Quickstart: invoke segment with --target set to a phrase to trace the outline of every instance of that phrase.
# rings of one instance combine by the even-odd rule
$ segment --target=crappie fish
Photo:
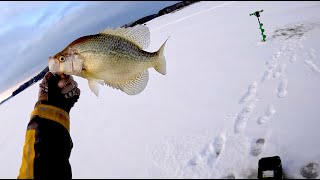
[[[112,29],[105,30],[97,34],[80,37],[71,43],[63,50],[52,57],[51,55],[48,60],[49,69],[52,73],[74,75],[87,79],[91,91],[98,96],[99,92],[99,84],[103,85],[107,85],[120,90],[129,95],[134,95],[138,94],[144,90],[148,82],[149,77],[148,68],[153,68],[164,76],[166,73],[166,61],[164,55],[164,49],[167,39],[157,52],[149,52],[142,50],[148,48],[150,41],[150,32],[147,26],[143,25],[137,25],[133,27]]]

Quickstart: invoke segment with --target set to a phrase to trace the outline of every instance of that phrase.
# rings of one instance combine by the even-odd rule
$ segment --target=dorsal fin
[[[145,49],[149,47],[150,41],[150,32],[148,27],[144,25],[135,25],[137,26],[124,28],[124,27],[113,29],[107,29],[105,30],[100,32],[100,34],[106,34],[118,36],[122,37],[134,43],[140,47],[141,49]]]

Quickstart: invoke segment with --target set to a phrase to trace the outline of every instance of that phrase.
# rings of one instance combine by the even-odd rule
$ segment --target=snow
[[[167,62],[167,75],[163,76],[151,68],[147,89],[135,96],[129,96],[122,92],[108,87],[101,88],[98,99],[90,90],[86,80],[75,77],[82,91],[80,100],[71,111],[71,134],[74,144],[70,160],[73,172],[73,178],[221,178],[225,177],[246,178],[257,178],[258,160],[263,157],[280,155],[286,178],[303,178],[299,172],[303,165],[311,163],[320,164],[319,117],[320,95],[320,61],[319,57],[320,25],[320,2],[216,2],[198,2],[179,11],[159,17],[147,23],[151,31],[151,44],[147,51],[156,51],[165,40],[170,36],[166,45],[165,54]],[[39,82],[0,106],[1,121],[0,134],[0,167],[2,171],[0,178],[15,178],[19,171],[26,127],[38,93]],[[267,35],[266,42],[262,42],[257,20],[248,14],[263,9],[260,19]]]

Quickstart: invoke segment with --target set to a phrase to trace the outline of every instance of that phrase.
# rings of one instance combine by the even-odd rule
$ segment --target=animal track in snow
[[[258,118],[258,124],[263,124],[267,122],[276,112],[276,111],[273,105],[269,105],[268,109],[267,110],[264,115]]]
[[[239,133],[243,131],[245,129],[247,122],[251,115],[255,107],[255,102],[252,102],[249,104],[245,107],[244,107],[238,116],[237,115],[236,121],[234,125],[234,131],[235,133]]]
[[[282,79],[279,85],[277,90],[278,92],[278,96],[279,98],[283,98],[287,96],[288,92],[287,90],[288,84],[288,80],[286,79]]]
[[[258,83],[255,80],[248,88],[248,90],[246,94],[242,97],[239,103],[242,104],[240,103],[251,101],[256,97]]]

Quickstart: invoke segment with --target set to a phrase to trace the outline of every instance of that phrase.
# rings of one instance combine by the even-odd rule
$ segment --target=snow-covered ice
[[[320,165],[320,141],[318,140],[320,123],[320,76],[318,72],[320,65],[319,53],[320,49],[320,2],[281,2],[277,1],[251,2],[216,1],[195,3],[181,10],[157,18],[147,23],[151,33],[151,44],[147,51],[155,51],[170,36],[165,49],[167,64],[167,76],[162,76],[153,70],[149,70],[150,76],[146,89],[139,95],[131,96],[106,86],[101,89],[99,99],[90,91],[86,80],[75,77],[82,91],[80,100],[71,111],[71,134],[74,144],[70,160],[73,172],[73,178],[246,178],[255,178],[257,174],[258,160],[262,157],[280,155],[286,178],[302,178],[301,169],[311,163]],[[16,178],[20,166],[26,127],[38,93],[39,82],[0,106],[1,121],[0,134],[0,178]],[[260,19],[264,26],[267,41],[262,43],[257,18],[248,14],[263,9]],[[259,124],[259,117],[264,117]],[[260,153],[252,154],[253,150]]]

